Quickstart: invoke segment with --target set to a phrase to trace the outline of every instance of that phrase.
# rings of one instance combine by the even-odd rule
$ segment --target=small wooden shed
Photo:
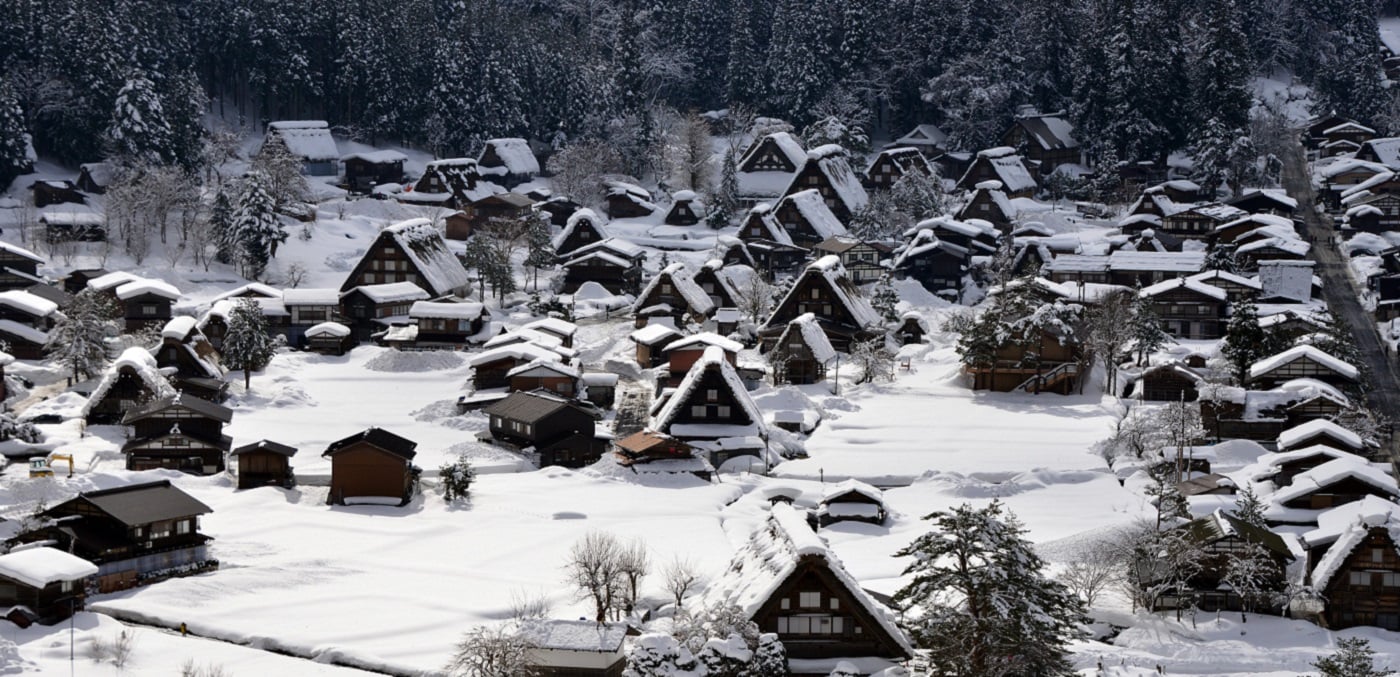
[[[406,505],[415,494],[421,470],[411,463],[416,454],[416,442],[407,439],[376,427],[372,427],[330,444],[322,456],[331,459],[332,473],[327,502],[331,504],[376,503],[398,501],[398,505]]]
[[[295,478],[290,465],[290,458],[297,453],[297,448],[264,439],[254,443],[241,446],[229,453],[237,462],[238,489],[246,489],[264,486],[277,486],[289,489],[295,486]]]

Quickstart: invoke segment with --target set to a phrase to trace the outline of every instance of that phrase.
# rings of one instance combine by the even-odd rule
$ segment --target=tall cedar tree
[[[262,276],[278,245],[287,239],[287,234],[282,228],[274,209],[275,201],[267,186],[267,175],[259,171],[251,171],[245,179],[238,206],[233,216],[232,237],[245,277],[256,279]]]
[[[895,601],[908,611],[908,625],[920,647],[927,650],[934,673],[958,677],[1024,677],[1075,674],[1067,659],[1067,643],[1076,636],[1078,625],[1084,621],[1084,608],[1077,596],[1045,575],[1046,565],[1025,537],[1020,523],[996,501],[981,510],[965,504],[950,511],[935,512],[923,517],[935,526],[895,555],[915,558],[903,572],[913,580],[895,594]]]
[[[1227,326],[1221,351],[1233,369],[1237,383],[1242,386],[1246,382],[1250,365],[1259,360],[1271,356],[1279,346],[1267,331],[1260,325],[1255,304],[1251,301],[1245,300],[1234,304],[1231,318]]]
[[[276,350],[276,344],[269,334],[267,323],[261,312],[261,307],[255,300],[246,298],[238,300],[227,317],[228,329],[221,350],[224,363],[231,369],[244,371],[246,390],[250,388],[251,372],[263,369],[271,360]]]
[[[12,86],[7,81],[0,81],[0,191],[4,191],[15,178],[21,174],[31,171],[34,158],[32,154],[31,143],[21,106]]]
[[[129,166],[158,165],[173,162],[175,153],[173,134],[154,84],[143,73],[133,72],[128,78],[126,83],[117,94],[110,126],[107,131],[111,146],[108,157],[117,163]]]

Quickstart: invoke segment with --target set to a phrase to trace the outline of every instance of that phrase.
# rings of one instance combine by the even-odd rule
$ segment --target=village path
[[[1361,305],[1359,292],[1348,270],[1346,260],[1339,248],[1339,239],[1330,217],[1319,215],[1315,209],[1316,197],[1301,144],[1295,144],[1284,159],[1282,181],[1289,195],[1298,201],[1300,213],[1312,243],[1311,254],[1317,263],[1316,272],[1323,280],[1323,295],[1334,316],[1349,328],[1370,375],[1370,389],[1366,396],[1372,409],[1393,418],[1400,415],[1400,381],[1390,354],[1383,343],[1372,315]],[[1400,442],[1393,433],[1388,446],[1393,466],[1400,472]]]

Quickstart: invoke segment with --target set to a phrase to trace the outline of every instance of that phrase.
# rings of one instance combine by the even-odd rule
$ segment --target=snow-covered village
[[[1380,677],[1400,670],[1400,7],[1398,0],[1094,0],[973,2],[956,0],[6,0],[0,21],[0,675],[535,677]]]

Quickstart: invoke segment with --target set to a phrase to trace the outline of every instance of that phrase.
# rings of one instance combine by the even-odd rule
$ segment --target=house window
[[[167,521],[165,522],[158,522],[151,525],[151,540],[165,538],[171,536],[171,523]]]
[[[492,426],[499,428],[503,426],[503,421],[501,417],[497,416],[492,416]]]
[[[730,415],[730,407],[728,406],[722,405],[717,408],[717,413],[720,418],[728,418]]]
[[[787,610],[791,608],[790,598],[783,597],[780,601],[780,609]]]
[[[668,283],[662,283],[660,286],[661,293],[668,295],[673,293],[672,285]]]
[[[833,596],[829,601],[829,608],[832,610],[839,610],[839,600]]]
[[[706,407],[702,405],[695,405],[691,407],[691,416],[698,418],[704,418],[706,413]]]
[[[186,535],[191,532],[190,523],[188,520],[181,520],[176,523],[176,533],[182,535]]]
[[[820,601],[821,597],[820,592],[799,592],[799,606],[806,608],[818,608],[822,605]]]
[[[1371,552],[1371,562],[1376,563],[1380,563],[1384,561],[1384,550],[1380,548],[1373,548]]]
[[[986,212],[990,210],[990,205],[987,203],[981,203],[977,206],[979,211]]]
[[[1349,573],[1349,585],[1354,586],[1371,586],[1371,576],[1369,572],[1359,571],[1354,571]]]
[[[70,580],[65,580],[61,582],[61,593],[71,593],[74,588],[74,582]]]
[[[820,299],[820,290],[816,288],[810,289],[810,299]]]
[[[148,316],[152,316],[157,315],[158,311],[157,305],[141,305],[141,310],[142,314]]]
[[[1386,587],[1400,587],[1400,572],[1388,572],[1383,575],[1382,585]]]
[[[718,389],[707,389],[706,396],[707,401],[713,402],[718,400]]]

